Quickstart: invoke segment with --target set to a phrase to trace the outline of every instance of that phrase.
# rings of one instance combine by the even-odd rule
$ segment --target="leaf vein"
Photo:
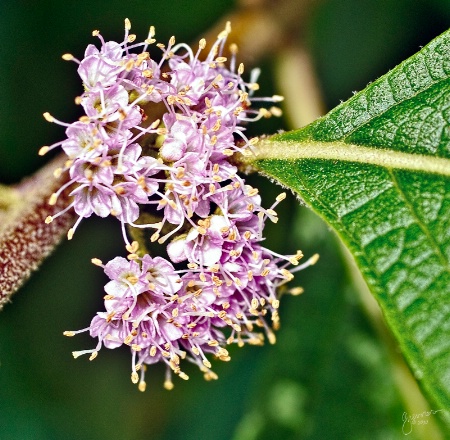
[[[427,226],[423,223],[415,209],[414,206],[404,192],[398,182],[393,170],[389,170],[394,185],[397,189],[400,196],[408,207],[411,213],[414,218],[416,223],[432,245],[436,255],[437,255],[443,267],[450,273],[450,267],[449,263],[447,259],[433,235],[429,231]]]

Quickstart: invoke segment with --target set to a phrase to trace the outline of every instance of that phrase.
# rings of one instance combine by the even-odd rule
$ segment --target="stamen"
[[[45,155],[50,149],[48,146],[44,146],[42,147],[41,147],[38,153],[41,156]]]
[[[47,121],[51,123],[55,121],[54,120],[53,116],[51,116],[51,114],[47,112],[46,111],[43,115],[46,120]]]

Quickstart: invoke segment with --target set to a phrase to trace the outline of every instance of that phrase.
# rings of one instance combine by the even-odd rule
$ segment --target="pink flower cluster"
[[[66,126],[66,139],[51,146],[42,147],[40,154],[60,146],[68,157],[65,168],[55,171],[56,176],[68,171],[70,178],[50,200],[53,205],[62,191],[71,188],[72,203],[61,213],[73,208],[80,217],[68,233],[69,240],[81,220],[94,214],[103,217],[113,215],[120,220],[129,258],[116,257],[105,265],[97,258],[92,261],[102,267],[110,280],[105,287],[105,312],[98,312],[87,329],[65,332],[68,337],[87,330],[99,342],[94,349],[74,353],[74,357],[89,352],[94,359],[101,347],[115,348],[125,344],[132,348],[132,381],[143,391],[146,365],[162,361],[167,365],[166,389],[172,387],[171,373],[187,379],[180,366],[181,359],[186,359],[198,365],[207,380],[216,378],[207,355],[226,361],[230,358],[225,346],[232,343],[262,344],[265,334],[271,344],[276,340],[272,328],[278,328],[279,286],[294,278],[288,266],[295,265],[298,270],[314,262],[315,258],[298,267],[301,251],[292,256],[278,255],[262,246],[264,224],[267,218],[277,222],[275,207],[286,195],[281,194],[271,208],[263,209],[257,189],[247,185],[230,159],[235,153],[252,154],[254,140],[246,138],[244,125],[250,121],[278,113],[278,108],[252,110],[252,92],[258,88],[255,82],[246,83],[242,77],[243,65],[236,67],[234,46],[230,47],[232,55],[228,68],[222,52],[230,29],[228,24],[206,56],[201,58],[207,42],[201,39],[197,52],[171,38],[168,45],[156,44],[162,51],[161,62],[154,61],[146,49],[155,42],[153,27],[144,43],[135,43],[136,36],[129,33],[130,23],[126,19],[124,42],[104,41],[98,31],[93,32],[101,41],[100,49],[89,44],[81,61],[66,53],[63,59],[76,61],[85,91],[76,101],[83,107],[85,115],[72,124],[64,124],[46,113],[46,119]],[[170,238],[167,248],[168,259],[146,255],[144,243],[129,242],[127,227],[151,229],[151,241],[165,242]],[[153,222],[143,224],[142,220],[151,208],[159,218]],[[271,102],[280,101],[280,96],[259,99]],[[155,117],[158,107],[164,110]]]

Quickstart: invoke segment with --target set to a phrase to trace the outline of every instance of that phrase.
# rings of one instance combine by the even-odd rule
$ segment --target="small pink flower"
[[[98,341],[95,348],[74,353],[74,357],[88,353],[94,359],[103,345],[109,349],[128,344],[132,354],[131,379],[145,390],[145,366],[162,361],[167,367],[165,387],[172,388],[171,374],[188,379],[182,368],[184,358],[197,365],[208,380],[217,378],[208,356],[224,361],[230,360],[227,344],[261,344],[265,337],[272,343],[276,340],[272,328],[278,328],[279,287],[293,277],[290,266],[297,264],[302,255],[281,256],[263,247],[265,220],[277,221],[275,208],[283,195],[268,209],[263,208],[260,195],[239,176],[237,167],[229,158],[236,153],[252,152],[253,142],[245,137],[245,124],[271,112],[251,109],[253,84],[242,80],[242,67],[236,68],[235,54],[231,57],[230,68],[226,67],[222,52],[229,30],[222,32],[202,62],[199,55],[206,43],[202,40],[196,54],[185,44],[175,44],[172,38],[162,49],[162,60],[158,64],[147,50],[154,41],[152,29],[144,43],[132,43],[127,21],[124,42],[107,42],[99,35],[101,48],[89,45],[77,69],[86,89],[79,101],[86,115],[72,125],[64,124],[67,138],[43,151],[61,146],[69,158],[64,169],[69,171],[70,181],[51,197],[53,203],[61,191],[72,185],[72,205],[80,217],[69,233],[70,237],[82,218],[95,214],[101,217],[112,215],[120,219],[123,237],[129,252],[128,258],[117,257],[102,266],[109,280],[105,286],[104,311],[98,312],[87,328],[67,335],[87,331]],[[168,259],[141,253],[137,242],[129,243],[125,225],[138,229],[151,229],[151,241],[167,242]],[[166,110],[160,119],[148,120],[152,103],[160,103]],[[148,212],[160,218],[145,223]],[[312,259],[294,271],[313,263]],[[270,103],[279,99],[267,98]]]

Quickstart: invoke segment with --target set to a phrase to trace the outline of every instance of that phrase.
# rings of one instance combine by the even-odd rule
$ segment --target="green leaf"
[[[376,298],[414,373],[434,403],[433,409],[450,409],[450,101],[450,30],[437,38],[419,52],[317,121],[302,129],[260,140],[256,158],[244,159],[254,168],[293,190],[336,231],[352,253],[371,291]]]

